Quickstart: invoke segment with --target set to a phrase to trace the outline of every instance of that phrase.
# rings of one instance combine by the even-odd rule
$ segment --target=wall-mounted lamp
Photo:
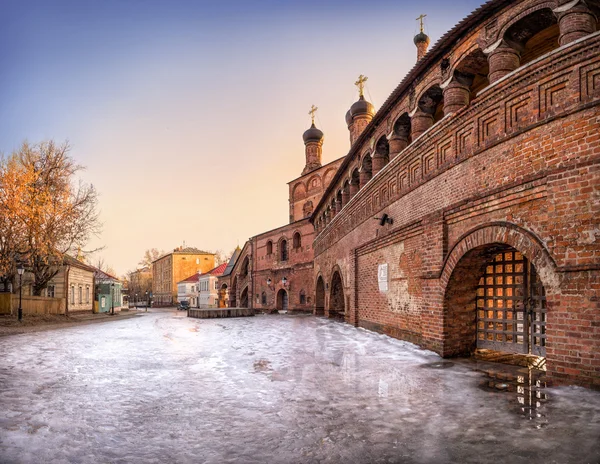
[[[288,281],[286,277],[285,276],[281,279],[283,280],[281,281],[284,286],[286,285]]]
[[[387,223],[388,224],[393,224],[393,219],[386,214],[384,213],[382,217],[378,218],[373,218],[379,221],[379,225],[382,226],[383,226]]]
[[[272,281],[269,277],[266,282],[268,286],[269,285],[270,286],[272,282]]]

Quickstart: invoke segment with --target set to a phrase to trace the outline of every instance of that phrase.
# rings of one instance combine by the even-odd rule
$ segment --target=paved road
[[[349,326],[307,316],[270,315],[251,318],[212,320],[187,319],[183,312],[154,310],[138,318],[0,338],[0,462],[5,463],[416,463],[599,463],[600,455],[600,393],[574,387],[531,391],[534,401],[521,404],[524,395],[481,388],[488,381],[473,362],[442,363],[437,355],[400,341]]]

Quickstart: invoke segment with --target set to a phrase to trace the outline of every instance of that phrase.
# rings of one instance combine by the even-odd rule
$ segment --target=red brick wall
[[[555,381],[600,386],[600,58],[600,36],[596,34],[523,67],[483,91],[466,108],[441,120],[385,166],[315,238],[314,283],[320,274],[329,285],[334,268],[341,271],[349,306],[346,310],[346,321],[416,342],[447,356],[463,353],[473,343],[474,313],[471,290],[481,271],[473,249],[503,243],[521,251],[534,264],[545,287],[548,302],[547,363],[549,374]],[[495,21],[472,31],[448,53],[451,62],[467,50],[484,34],[494,37],[536,2],[520,2],[513,10],[501,12]],[[409,91],[382,122],[366,129],[376,137],[388,132],[396,116],[412,108]],[[389,263],[389,292],[378,292],[377,264]],[[431,72],[418,81],[416,96],[439,78],[440,66],[431,66]],[[395,222],[381,226],[374,218],[386,212]],[[325,303],[327,315],[329,297],[327,289]],[[343,182],[345,177],[335,177],[334,182]],[[351,151],[361,153],[367,146]]]
[[[276,295],[280,289],[287,290],[289,299],[289,309],[293,311],[314,311],[313,255],[312,244],[314,240],[314,228],[307,218],[257,236],[253,238],[255,263],[253,268],[254,294],[254,308],[269,312],[276,309]],[[280,242],[285,239],[288,245],[288,261],[280,261]],[[301,246],[295,249],[293,245],[293,237],[298,232],[301,237]],[[267,255],[267,244],[270,240],[273,244],[272,249],[273,253]],[[303,290],[307,301],[303,304],[300,303],[300,294]],[[262,305],[262,291],[267,294],[267,305]],[[285,285],[281,282],[284,276],[288,280]],[[270,277],[271,285],[266,283]]]

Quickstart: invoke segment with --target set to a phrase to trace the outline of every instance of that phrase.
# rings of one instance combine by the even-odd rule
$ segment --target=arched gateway
[[[333,274],[331,284],[331,291],[329,303],[329,317],[334,319],[338,319],[345,320],[345,306],[343,285],[341,277],[339,272],[335,271]]]
[[[315,316],[324,316],[325,304],[325,289],[324,282],[322,276],[319,276],[317,280],[316,287],[315,311]]]
[[[228,307],[229,301],[228,289],[227,284],[222,284],[221,288],[219,289],[218,298],[218,306],[219,308],[223,308]]]
[[[277,295],[277,310],[282,311],[287,311],[288,309],[288,294],[284,289],[280,289]]]
[[[447,338],[444,348],[444,356],[465,354],[481,348],[505,352],[546,356],[546,334],[547,308],[546,291],[539,275],[540,271],[536,266],[543,266],[541,270],[548,273],[547,263],[540,245],[517,229],[504,226],[493,226],[478,230],[463,238],[452,251],[442,278],[447,280],[444,304],[444,326]],[[484,243],[491,238],[492,243]],[[453,267],[450,262],[457,262]]]

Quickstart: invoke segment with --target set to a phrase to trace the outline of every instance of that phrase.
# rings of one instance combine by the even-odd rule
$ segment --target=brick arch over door
[[[521,253],[533,266],[546,292],[548,319],[552,318],[552,305],[559,291],[560,283],[555,264],[540,240],[533,234],[513,224],[502,222],[481,226],[462,236],[454,246],[446,258],[441,275],[440,282],[443,293],[443,321],[445,337],[441,355],[446,357],[466,354],[474,348],[475,320],[475,303],[477,287],[486,264],[495,253],[513,249]],[[548,325],[550,335],[552,330],[549,320]]]
[[[536,266],[545,285],[554,288],[558,287],[559,281],[555,264],[548,252],[542,244],[541,240],[532,233],[514,224],[506,222],[497,222],[480,226],[463,235],[452,248],[444,262],[441,277],[442,287],[446,287],[450,277],[459,260],[469,251],[480,246],[498,243],[511,246],[524,254]]]
[[[328,317],[342,321],[346,320],[346,314],[348,311],[345,295],[348,293],[345,285],[343,273],[337,264],[333,267],[329,281],[329,286]]]

